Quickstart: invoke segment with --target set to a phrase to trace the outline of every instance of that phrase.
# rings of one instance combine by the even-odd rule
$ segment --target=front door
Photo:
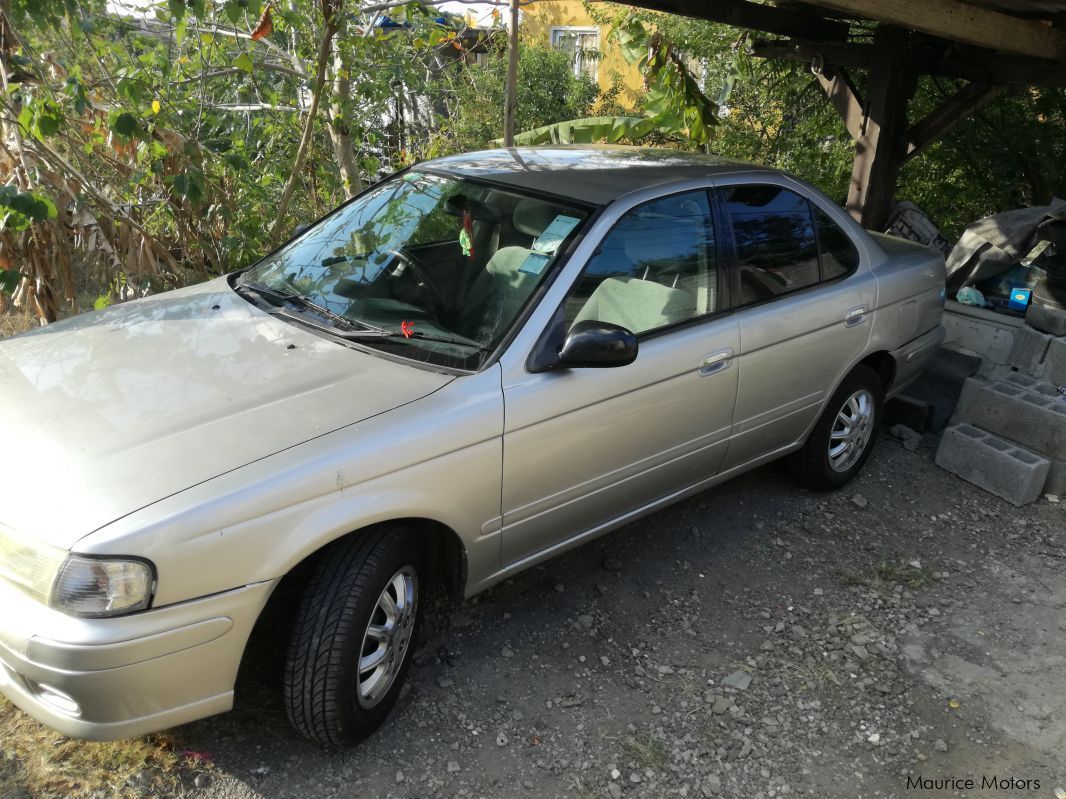
[[[566,328],[578,321],[593,319],[622,325],[638,335],[639,353],[634,364],[610,369],[572,369],[533,374],[523,372],[504,377],[505,408],[502,559],[505,567],[602,525],[715,474],[726,452],[738,382],[733,359],[740,345],[737,321],[729,314],[718,266],[717,242],[707,193],[702,190],[673,195],[640,205],[621,217],[596,249],[569,292],[562,311]]]

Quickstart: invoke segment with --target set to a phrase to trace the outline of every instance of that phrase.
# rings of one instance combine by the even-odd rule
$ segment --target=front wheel
[[[319,558],[296,615],[286,660],[284,698],[290,722],[300,734],[326,747],[337,748],[357,743],[375,730],[387,716],[399,694],[416,641],[421,614],[422,569],[416,539],[410,530],[396,524],[367,530],[329,545]]]
[[[859,365],[849,373],[830,400],[802,449],[792,455],[789,462],[790,470],[801,482],[816,490],[830,490],[843,486],[861,470],[873,447],[880,421],[884,391],[879,375],[870,367]]]

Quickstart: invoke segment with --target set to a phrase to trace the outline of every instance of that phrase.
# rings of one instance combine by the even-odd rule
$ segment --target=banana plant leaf
[[[619,116],[601,116],[575,119],[544,126],[520,133],[515,135],[515,144],[519,146],[530,146],[544,144],[581,144],[598,142],[615,143],[625,138],[640,139],[659,127],[655,120],[637,117]],[[503,139],[493,141],[493,145],[502,145]]]

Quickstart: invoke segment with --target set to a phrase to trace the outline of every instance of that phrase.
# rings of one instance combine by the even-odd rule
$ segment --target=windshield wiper
[[[347,329],[340,329],[320,322],[309,316],[295,312],[285,307],[278,307],[272,313],[291,318],[303,324],[347,341],[354,341],[372,339],[413,339],[430,342],[451,344],[471,348],[481,352],[488,352],[489,349],[478,344],[444,336],[439,336],[413,331],[408,334],[400,330],[359,327],[346,318],[340,317],[351,327]]]
[[[244,281],[243,276],[235,282],[236,287],[253,292],[265,298],[276,309],[271,313],[292,318],[301,323],[347,340],[391,338],[416,339],[424,341],[449,344],[471,348],[481,352],[489,352],[488,348],[475,343],[445,336],[439,336],[412,330],[376,328],[363,323],[358,323],[332,311],[295,292],[281,290],[253,281]],[[290,310],[286,305],[291,305],[311,311],[337,323],[342,329],[322,323],[307,315]]]
[[[383,329],[372,329],[370,330],[360,330],[338,334],[347,339],[394,338],[412,339],[438,343],[450,344],[472,348],[485,353],[489,349],[476,343],[450,337],[428,334],[418,331],[411,331]]]
[[[244,281],[243,276],[236,281],[236,287],[251,291],[263,297],[280,311],[286,304],[310,311],[323,316],[347,330],[360,330],[359,326],[350,319],[334,312],[307,297],[296,292],[281,290],[253,281]],[[306,321],[302,314],[297,317]]]

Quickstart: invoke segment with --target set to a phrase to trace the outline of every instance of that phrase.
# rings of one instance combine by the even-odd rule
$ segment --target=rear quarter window
[[[823,211],[816,207],[815,214],[821,258],[822,280],[827,281],[847,275],[859,265],[859,254],[854,244],[844,231]]]

